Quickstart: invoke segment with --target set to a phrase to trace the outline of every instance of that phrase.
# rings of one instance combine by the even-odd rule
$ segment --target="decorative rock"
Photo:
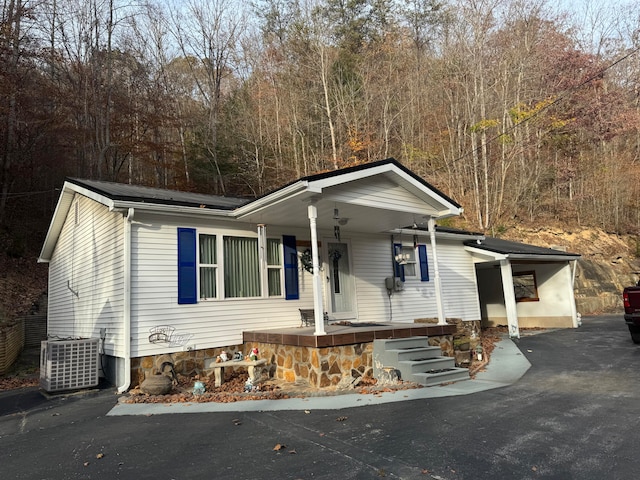
[[[169,393],[172,387],[172,380],[168,376],[160,374],[156,374],[148,377],[144,380],[140,386],[140,390],[144,393],[151,395],[164,395]]]
[[[395,368],[389,367],[383,367],[380,372],[379,377],[377,380],[377,385],[388,385],[397,384],[399,380],[398,372]]]

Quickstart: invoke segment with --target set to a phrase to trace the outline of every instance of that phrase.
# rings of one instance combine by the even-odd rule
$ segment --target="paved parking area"
[[[0,462],[3,478],[76,479],[150,478],[159,479],[233,478],[238,479],[481,479],[636,479],[640,441],[640,372],[640,347],[632,344],[621,316],[583,317],[583,326],[575,330],[559,330],[525,337],[514,343],[531,366],[517,382],[471,394],[411,399],[352,408],[207,412],[179,415],[111,415],[118,399],[111,389],[70,397],[57,398],[8,414],[0,412]]]

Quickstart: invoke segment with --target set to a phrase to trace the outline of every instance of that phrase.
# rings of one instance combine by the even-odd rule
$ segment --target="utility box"
[[[67,340],[49,340],[41,342],[40,375],[40,385],[46,392],[54,392],[92,387],[99,384],[99,345],[100,339],[96,338]]]

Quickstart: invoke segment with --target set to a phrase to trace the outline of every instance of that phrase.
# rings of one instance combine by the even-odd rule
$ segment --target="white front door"
[[[350,254],[350,245],[348,241],[325,240],[323,243],[325,245],[324,256],[325,260],[324,265],[327,283],[327,296],[329,313],[332,318],[338,319],[356,319],[356,313],[355,279],[352,270]]]

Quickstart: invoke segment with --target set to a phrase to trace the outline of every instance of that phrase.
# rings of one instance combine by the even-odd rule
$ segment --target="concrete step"
[[[441,356],[437,358],[413,361],[404,361],[398,362],[398,369],[403,374],[403,378],[407,377],[415,373],[419,373],[429,371],[446,369],[455,367],[455,362],[453,358]]]
[[[414,337],[387,339],[378,339],[374,340],[374,349],[382,349],[386,350],[405,349],[423,347],[428,347],[428,336],[414,336]]]
[[[468,369],[455,367],[455,358],[442,356],[441,348],[428,346],[428,337],[421,336],[395,339],[374,339],[373,356],[374,378],[380,378],[385,374],[385,370],[389,368],[395,369],[403,380],[417,383],[427,386],[435,385],[469,379]]]
[[[423,360],[439,357],[442,355],[441,347],[433,346],[431,347],[421,347],[406,349],[396,349],[386,350],[385,358],[394,358],[398,361]]]
[[[460,381],[469,380],[469,373],[468,369],[464,368],[453,367],[453,368],[430,372],[414,373],[411,380],[425,386],[431,386]]]

